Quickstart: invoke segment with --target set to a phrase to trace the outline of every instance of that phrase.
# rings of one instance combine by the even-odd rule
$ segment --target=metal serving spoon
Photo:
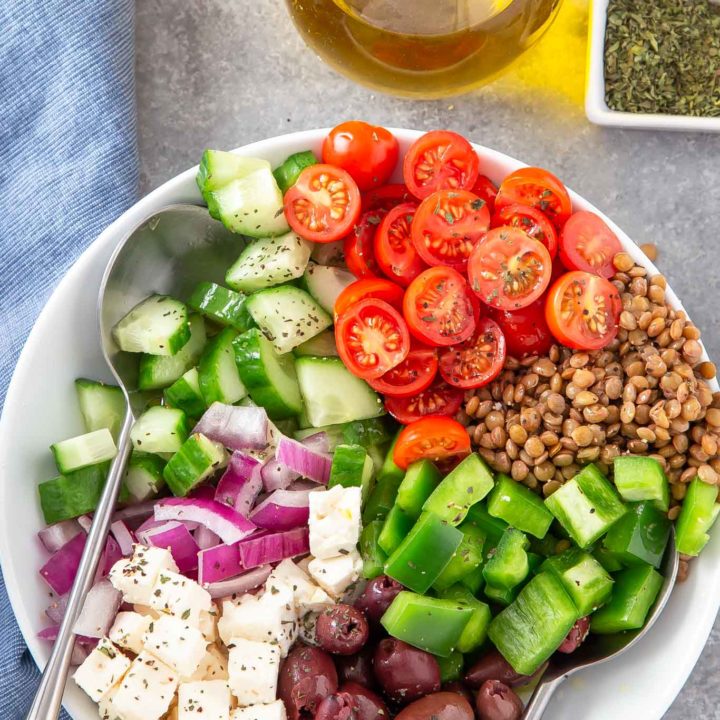
[[[243,246],[242,238],[228,232],[222,224],[212,219],[204,207],[177,204],[170,206],[148,217],[123,238],[108,263],[100,287],[98,306],[98,318],[103,355],[125,396],[127,407],[117,443],[118,452],[110,468],[105,486],[92,523],[61,627],[26,720],[51,720],[58,717],[75,639],[74,626],[82,610],[85,597],[93,583],[97,567],[105,542],[131,446],[129,434],[136,415],[145,403],[137,388],[137,356],[121,352],[113,340],[111,329],[124,315],[142,300],[155,293],[172,295],[184,300],[201,280],[223,282],[226,269],[236,260]]]
[[[679,559],[675,546],[675,533],[672,527],[661,571],[664,577],[664,581],[654,605],[642,629],[611,635],[589,635],[585,642],[575,652],[565,655],[557,653],[552,657],[524,711],[523,720],[540,720],[555,691],[566,678],[580,670],[603,663],[620,655],[634,645],[649,632],[664,608],[676,581]]]

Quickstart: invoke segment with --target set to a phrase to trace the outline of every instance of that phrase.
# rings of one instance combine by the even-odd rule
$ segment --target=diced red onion
[[[156,501],[155,509],[155,520],[177,520],[184,523],[188,522],[199,523],[218,535],[224,543],[231,544],[244,538],[255,530],[255,525],[239,513],[225,504],[212,500],[181,498],[167,498]]]
[[[38,532],[38,537],[48,552],[53,553],[58,550],[76,535],[83,531],[76,518],[55,523],[45,528]]]
[[[112,521],[123,520],[129,529],[134,530],[138,528],[147,518],[153,518],[155,499],[133,504],[115,511],[112,517]]]
[[[204,550],[221,544],[221,541],[218,535],[201,525],[194,532],[194,538],[200,550]]]
[[[327,484],[329,479],[332,460],[329,455],[313,451],[299,442],[282,436],[278,443],[275,456],[278,461],[287,467],[297,472],[302,476],[322,484]]]
[[[157,547],[169,549],[181,573],[187,573],[198,568],[198,546],[194,538],[185,525],[176,521],[169,521],[158,527],[146,531],[145,535],[147,544]]]
[[[122,553],[118,544],[112,535],[108,535],[106,539],[106,543],[97,568],[95,580],[97,582],[102,578],[106,577],[115,563],[123,557]]]
[[[50,642],[54,642],[59,634],[60,624],[48,626],[37,633],[37,638]],[[81,635],[76,635],[76,642],[85,647],[93,648],[97,645],[98,639]]]
[[[300,478],[290,485],[288,489],[290,491],[305,491],[309,490],[316,491],[320,489],[317,483],[313,481]]]
[[[238,542],[230,545],[222,544],[205,550],[201,550],[198,554],[198,582],[203,585],[219,582],[238,575],[243,569],[240,564],[239,547]]]
[[[213,599],[241,595],[262,585],[268,578],[272,570],[270,565],[259,567],[236,577],[222,581],[203,585]]]
[[[326,432],[322,431],[306,437],[300,442],[302,444],[315,452],[326,454],[331,452],[329,435]]]
[[[186,497],[191,498],[205,499],[210,500],[214,499],[215,493],[215,489],[212,485],[208,484],[203,484],[193,489]]]
[[[122,556],[126,557],[131,555],[133,551],[132,545],[137,541],[132,531],[131,532],[123,520],[118,520],[111,523],[110,527],[110,531],[117,542]]]
[[[87,537],[85,533],[79,533],[52,555],[40,570],[40,574],[53,591],[58,595],[63,595],[69,591],[73,584],[80,562]]]
[[[282,532],[264,535],[257,538],[251,538],[244,542],[239,544],[240,562],[244,568],[249,569],[265,564],[278,562],[284,559],[307,553],[309,552],[309,532],[307,526]]]
[[[82,664],[86,660],[90,653],[90,650],[86,647],[76,642],[73,644],[73,648],[70,659],[70,667],[76,667]]]
[[[66,611],[69,595],[66,594],[54,600],[45,611],[45,613],[51,622],[58,625],[61,623]]]
[[[266,492],[272,492],[279,489],[285,489],[295,480],[301,476],[297,472],[278,462],[275,458],[271,458],[262,468],[261,474],[264,488]]]
[[[193,430],[193,433],[200,433],[212,440],[222,443],[225,447],[235,450],[261,450],[268,446],[268,417],[264,408],[255,406],[235,406],[214,402],[203,415]]]
[[[273,531],[282,531],[307,525],[309,517],[309,490],[276,490],[255,508],[249,517],[257,526]]]
[[[74,633],[94,638],[101,638],[108,633],[116,616],[122,600],[122,593],[114,588],[109,580],[102,580],[91,588],[85,599],[82,610],[74,626]]]
[[[247,517],[262,487],[261,471],[262,465],[256,458],[246,455],[236,450],[231,457],[229,463],[216,488],[214,499],[231,507],[241,514]]]
[[[92,524],[92,515],[82,515],[77,518],[77,521],[81,528],[87,533],[88,533]]]

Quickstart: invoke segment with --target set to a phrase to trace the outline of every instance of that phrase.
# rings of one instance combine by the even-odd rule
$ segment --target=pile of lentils
[[[701,361],[700,333],[683,311],[671,309],[665,298],[666,280],[661,274],[649,278],[646,269],[636,264],[624,251],[614,257],[615,274],[611,281],[619,290],[623,305],[617,338],[604,350],[589,352],[553,345],[546,357],[507,358],[503,372],[490,384],[468,393],[461,417],[479,453],[495,469],[547,497],[576,475],[584,464],[595,462],[604,473],[611,473],[613,458],[623,453],[654,457],[663,466],[671,486],[670,520],[676,519],[689,482],[697,475],[707,484],[720,484],[720,393],[713,394],[706,381],[716,376],[714,363]],[[682,559],[680,575],[687,575],[687,559]]]

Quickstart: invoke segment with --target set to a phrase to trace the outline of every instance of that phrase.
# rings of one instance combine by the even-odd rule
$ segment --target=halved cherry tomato
[[[496,211],[509,205],[518,203],[536,208],[545,214],[557,227],[561,227],[570,215],[572,211],[572,203],[567,190],[563,184],[555,175],[544,169],[534,167],[520,168],[505,178],[501,184],[495,202]]]
[[[509,226],[518,228],[534,239],[539,240],[548,250],[552,260],[556,257],[558,250],[558,243],[557,232],[548,218],[539,210],[529,206],[517,204],[510,204],[495,212],[492,218],[491,227]]]
[[[437,371],[438,363],[437,352],[434,348],[418,347],[411,349],[405,360],[379,378],[367,381],[373,389],[388,396],[397,397],[407,397],[416,395],[424,390],[432,383]]]
[[[411,237],[411,228],[417,207],[414,203],[404,203],[390,210],[380,224],[375,235],[374,244],[375,257],[380,268],[387,277],[405,286],[409,285],[412,280],[425,269],[426,265],[420,257],[413,244]]]
[[[497,308],[507,310],[514,310],[528,305],[538,298],[548,287],[552,270],[552,262],[547,249],[542,243],[531,238],[519,229],[510,227],[500,227],[489,231],[471,255],[468,264],[468,275],[472,289],[484,303]]]
[[[362,191],[383,185],[391,175],[397,162],[399,151],[398,141],[392,133],[383,127],[371,125],[362,121],[347,121],[333,128],[323,142],[322,151],[323,162],[346,170],[353,178]]]
[[[622,251],[621,243],[615,234],[599,216],[589,211],[579,211],[570,216],[562,231],[560,241],[560,257],[564,265],[571,270],[583,270],[610,279],[615,273],[613,259],[616,254]]]
[[[385,401],[385,406],[388,412],[399,422],[406,425],[428,415],[453,417],[460,409],[464,400],[464,391],[450,386],[439,377],[426,389],[412,396],[404,397],[386,396]]]
[[[407,288],[403,303],[403,312],[411,333],[419,340],[435,346],[446,346],[456,344],[470,337],[474,332],[476,323],[474,306],[469,297],[469,289],[463,276],[451,267],[436,266],[421,273]]]
[[[345,260],[350,272],[359,278],[377,276],[381,274],[381,272],[374,255],[374,237],[384,214],[379,211],[365,212],[356,225],[344,240],[344,248]]]
[[[554,341],[545,317],[545,299],[542,297],[529,305],[511,312],[488,307],[489,315],[499,326],[505,337],[507,354],[518,359],[531,355],[546,355]]]
[[[330,242],[345,236],[353,227],[357,221],[360,211],[360,194],[357,185],[350,175],[342,169],[327,164],[316,164],[303,169],[295,184],[286,192],[284,200],[286,218],[291,228],[303,238],[316,242]]]
[[[477,388],[487,384],[497,377],[503,366],[506,354],[505,338],[498,324],[489,318],[481,318],[472,338],[455,346],[445,349],[441,352],[439,362],[439,371],[444,380],[453,386],[463,389]]]
[[[338,353],[346,367],[356,376],[366,380],[378,378],[389,370],[398,365],[407,357],[410,347],[410,339],[406,323],[400,314],[390,304],[375,298],[366,298],[352,306],[339,316],[335,325],[335,334]]]
[[[393,460],[400,468],[405,469],[414,461],[425,458],[432,461],[437,461],[456,456],[467,456],[470,452],[470,439],[466,429],[457,421],[448,417],[436,416],[427,416],[408,425],[399,434],[393,453]]]
[[[402,313],[404,291],[400,286],[384,278],[368,277],[356,281],[347,286],[336,298],[334,309],[335,320],[347,310],[361,300],[368,298],[376,298],[386,302]]]
[[[415,200],[413,196],[405,185],[401,183],[396,183],[392,184],[388,184],[378,188],[370,190],[362,194],[362,208],[363,212],[377,210],[388,211],[397,205]]]
[[[439,130],[426,133],[413,143],[406,153],[403,165],[403,176],[408,189],[417,197],[421,199],[440,189],[461,189],[470,190],[477,180],[479,163],[478,156],[468,141],[456,133],[449,131]]]
[[[490,213],[485,201],[470,192],[462,190],[440,190],[427,197],[419,206],[412,225],[412,240],[421,258],[429,265],[448,265],[462,271],[466,268],[468,258],[473,249],[484,236],[490,225]]]
[[[622,303],[617,289],[609,280],[581,270],[567,273],[554,283],[548,292],[545,309],[547,322],[552,333],[561,344],[574,349],[597,350],[607,346],[617,336],[619,315],[622,309]]]
[[[478,175],[477,181],[471,191],[486,202],[491,213],[494,211],[495,205],[495,201],[498,191],[498,189],[492,181],[485,175]]]

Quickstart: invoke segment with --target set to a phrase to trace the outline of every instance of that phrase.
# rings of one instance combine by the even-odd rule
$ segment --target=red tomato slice
[[[415,421],[404,428],[400,433],[394,448],[393,455],[394,462],[402,469],[406,469],[412,462],[424,458],[433,461],[439,461],[456,456],[467,456],[470,452],[470,439],[466,429],[455,420],[448,417],[438,416],[427,416]]]
[[[429,265],[448,265],[463,272],[473,249],[484,236],[490,225],[490,213],[485,201],[470,192],[461,190],[440,190],[427,197],[419,206],[412,225],[412,240],[421,258]]]
[[[335,334],[338,353],[346,367],[355,375],[366,380],[378,378],[389,370],[398,365],[407,357],[410,347],[410,339],[406,323],[400,314],[390,304],[375,298],[367,298],[355,304],[338,317],[335,327]]]
[[[561,344],[574,349],[597,350],[607,346],[616,337],[622,304],[617,288],[609,280],[581,270],[567,273],[554,283],[548,292],[545,309],[548,326],[555,337]]]
[[[615,273],[613,259],[616,254],[622,251],[621,243],[615,234],[599,216],[589,211],[579,211],[570,216],[562,231],[560,241],[560,257],[563,263],[568,269],[586,271],[610,279]]]
[[[398,159],[399,149],[398,141],[390,131],[380,126],[374,126],[362,121],[347,121],[333,128],[323,142],[322,153],[323,162],[346,170],[353,177],[361,191],[380,186],[387,181],[394,169]]]
[[[358,280],[347,286],[338,296],[335,301],[334,310],[335,319],[361,300],[368,298],[376,298],[386,302],[398,310],[402,311],[404,291],[400,286],[383,278],[370,277]]]
[[[466,281],[462,275],[452,268],[437,266],[424,271],[412,282],[406,291],[403,303],[403,312],[411,332],[419,340],[434,346],[446,346],[455,344],[468,338],[473,334],[475,327],[475,311]]]
[[[389,211],[397,205],[408,202],[414,201],[414,197],[403,183],[397,183],[395,184],[388,184],[378,188],[367,191],[362,196],[362,208],[363,212],[376,210]]]
[[[416,395],[424,390],[432,383],[437,371],[438,364],[437,351],[432,348],[419,347],[411,349],[405,360],[379,378],[368,382],[372,388],[388,396],[403,398]]]
[[[506,355],[506,347],[505,338],[499,326],[490,318],[481,318],[473,337],[463,343],[443,350],[440,355],[439,370],[444,380],[453,386],[463,389],[477,388],[487,384],[497,377],[503,367]]]
[[[428,415],[453,417],[461,409],[464,399],[464,391],[450,386],[440,378],[436,379],[429,387],[413,396],[403,397],[386,396],[385,401],[385,406],[388,412],[399,422],[406,425]]]
[[[557,227],[561,227],[571,214],[572,210],[572,203],[568,192],[564,185],[556,176],[544,169],[534,167],[520,168],[505,178],[501,184],[495,202],[495,209],[500,210],[508,205],[519,204],[530,206],[536,208],[545,214]]]
[[[498,192],[498,189],[492,181],[485,175],[478,175],[477,181],[472,189],[472,193],[484,200],[487,204],[491,214],[494,210],[496,197]]]
[[[548,250],[552,260],[557,256],[558,244],[557,232],[548,218],[540,211],[535,208],[518,204],[510,204],[495,212],[491,222],[493,228],[504,226],[516,227],[534,239],[539,240]]]
[[[554,341],[545,317],[545,298],[541,298],[527,306],[511,312],[488,307],[490,317],[498,324],[503,333],[506,343],[507,354],[518,359],[531,355],[546,355]]]
[[[404,203],[390,210],[380,224],[376,233],[374,241],[375,257],[382,272],[389,278],[404,286],[409,285],[412,280],[424,270],[426,266],[414,247],[411,237],[411,228],[417,207],[414,203]]]
[[[344,240],[344,252],[346,264],[351,273],[360,278],[380,275],[381,272],[374,255],[374,239],[377,228],[384,215],[378,211],[364,213],[357,224]]]
[[[548,286],[552,270],[552,262],[548,251],[542,243],[531,238],[519,229],[510,227],[501,227],[489,231],[481,243],[475,248],[468,263],[468,275],[472,289],[484,303],[497,308],[507,310],[514,310],[528,305],[541,296]]]
[[[296,183],[286,192],[284,200],[286,218],[291,228],[300,236],[313,242],[330,242],[343,237],[351,230],[357,221],[360,211],[360,194],[357,185],[350,175],[342,169],[324,164],[317,164],[306,168],[302,171]]]
[[[413,143],[405,155],[403,166],[403,176],[408,189],[418,198],[423,199],[439,189],[461,189],[470,190],[477,180],[479,163],[478,156],[468,141],[456,133],[449,131],[439,130],[426,133]]]

